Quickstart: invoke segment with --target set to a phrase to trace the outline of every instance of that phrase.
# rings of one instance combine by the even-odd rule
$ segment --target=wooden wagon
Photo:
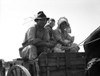
[[[67,51],[64,53],[43,53],[39,56],[38,61],[39,68],[40,70],[40,74],[39,76],[80,76],[85,76],[85,53],[71,53]],[[7,76],[37,76],[37,70],[35,62],[37,61],[32,60],[34,61],[25,61],[22,59],[15,59],[14,61],[10,62],[10,63],[9,67],[10,66],[7,73]]]

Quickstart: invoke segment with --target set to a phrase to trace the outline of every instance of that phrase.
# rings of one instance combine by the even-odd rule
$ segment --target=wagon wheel
[[[8,71],[7,76],[31,76],[31,74],[29,72],[24,66],[20,65],[15,65],[11,67]]]
[[[0,72],[0,76],[5,76],[5,68],[2,68]]]

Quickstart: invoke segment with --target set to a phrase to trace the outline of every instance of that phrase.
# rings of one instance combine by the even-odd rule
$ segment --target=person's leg
[[[22,50],[21,55],[22,58],[29,58],[27,59],[32,60],[36,58],[37,56],[37,51],[36,47],[32,45],[29,45],[27,46]]]
[[[29,47],[29,58],[30,60],[34,60],[37,56],[37,48],[35,46],[31,45]]]

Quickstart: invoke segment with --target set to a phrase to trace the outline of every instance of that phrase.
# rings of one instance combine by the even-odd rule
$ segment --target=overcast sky
[[[14,59],[18,58],[19,56],[19,52],[18,50],[20,46],[21,48],[21,43],[22,43],[24,39],[25,33],[29,27],[33,25],[33,21],[29,22],[28,21],[32,20],[28,17],[35,17],[33,16],[37,14],[37,12],[42,10],[47,16],[48,17],[53,18],[57,21],[59,18],[64,16],[67,17],[68,20],[70,24],[72,31],[72,35],[75,36],[75,43],[79,44],[81,42],[94,30],[98,27],[99,27],[100,23],[100,0],[0,0],[0,59],[3,59],[8,61]],[[83,51],[83,48],[82,45],[80,51]],[[27,21],[29,23],[26,23]]]

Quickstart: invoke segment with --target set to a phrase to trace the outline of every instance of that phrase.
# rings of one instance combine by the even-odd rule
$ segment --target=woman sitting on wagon
[[[57,29],[54,30],[54,37],[58,43],[55,47],[54,50],[54,52],[63,52],[68,49],[66,48],[69,47],[70,47],[72,53],[73,52],[77,52],[79,49],[78,45],[72,42],[74,42],[74,36],[70,36],[69,33],[71,33],[70,23],[69,25],[67,18],[63,17],[61,17],[61,19],[60,17],[58,21],[58,25]]]

